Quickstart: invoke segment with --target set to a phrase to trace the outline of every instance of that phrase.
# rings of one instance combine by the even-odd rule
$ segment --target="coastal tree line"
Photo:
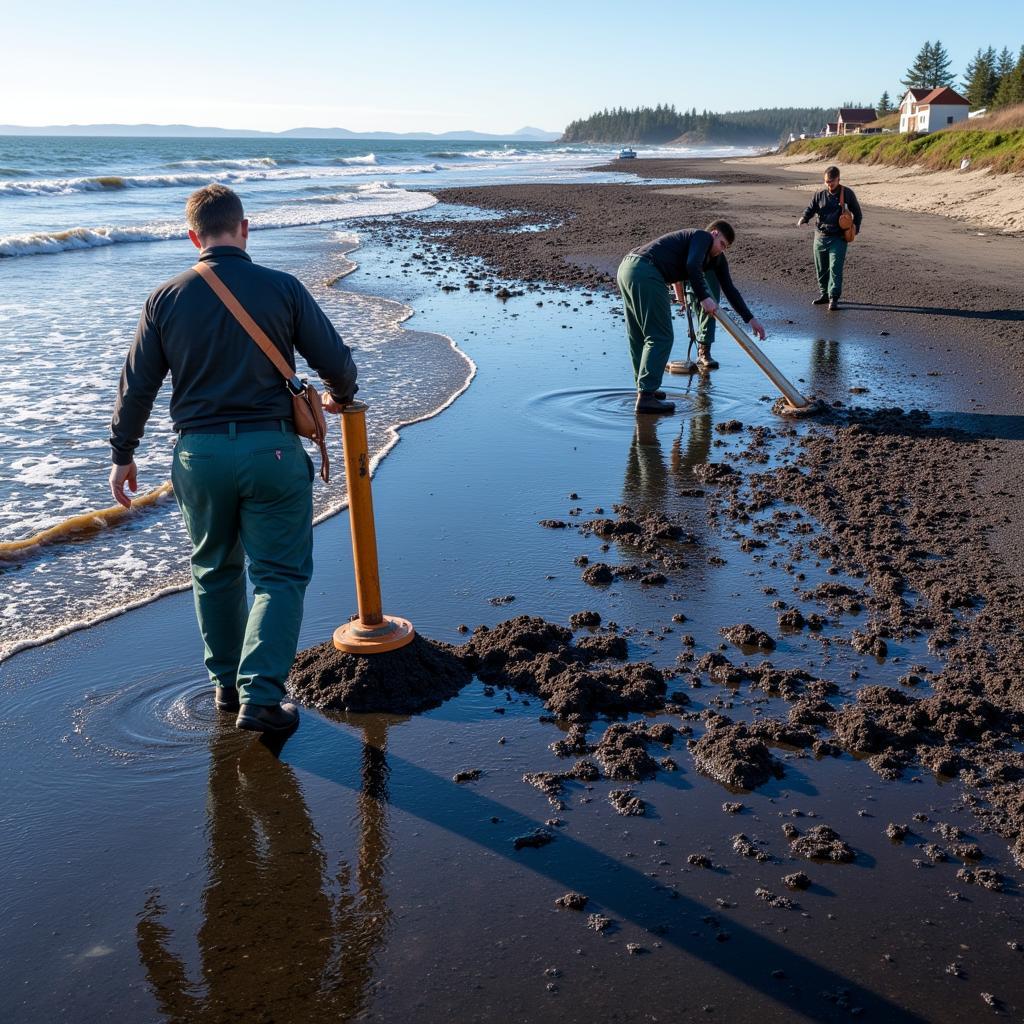
[[[1024,102],[1024,44],[1015,56],[1005,44],[999,52],[992,46],[978,50],[965,69],[959,90],[968,101],[972,109],[1006,107]],[[901,82],[904,89],[918,88],[957,87],[957,75],[952,69],[952,59],[939,39],[923,43]],[[894,111],[895,105],[886,91],[877,105],[879,117]]]
[[[822,108],[775,108],[719,113],[693,108],[679,112],[674,105],[660,104],[654,108],[648,107],[606,109],[572,122],[566,127],[561,142],[576,142],[664,144],[669,142],[750,145],[773,143],[793,132],[816,131],[829,112]]]

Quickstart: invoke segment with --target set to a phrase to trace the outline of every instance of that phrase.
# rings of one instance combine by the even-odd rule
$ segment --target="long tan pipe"
[[[751,338],[717,310],[713,313],[715,317],[779,390],[794,409],[806,409],[811,403],[789,381],[778,369]]]

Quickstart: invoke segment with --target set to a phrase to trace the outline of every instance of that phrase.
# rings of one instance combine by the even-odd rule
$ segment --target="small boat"
[[[617,158],[621,160],[628,159],[635,159],[637,155],[635,151],[632,148],[626,147],[620,150]]]

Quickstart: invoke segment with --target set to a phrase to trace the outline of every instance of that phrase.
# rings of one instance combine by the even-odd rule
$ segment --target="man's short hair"
[[[717,230],[726,240],[729,245],[733,244],[735,240],[735,231],[729,222],[722,220],[715,220],[708,225],[706,229],[709,233]]]
[[[223,185],[214,183],[196,190],[187,201],[185,211],[188,226],[201,238],[235,233],[244,217],[244,210],[240,199],[234,191]]]
[[[832,165],[825,169],[824,176],[827,179],[833,180],[840,177],[840,169],[836,166]]]

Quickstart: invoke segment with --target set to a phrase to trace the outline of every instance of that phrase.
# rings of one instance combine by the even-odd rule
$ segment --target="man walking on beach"
[[[841,185],[839,167],[829,166],[824,173],[825,188],[816,193],[798,221],[798,227],[808,223],[814,215],[817,219],[813,250],[813,258],[819,286],[819,295],[811,303],[815,305],[827,304],[830,311],[838,310],[842,292],[843,272],[848,245],[838,221],[845,205],[853,216],[855,233],[859,236],[863,213],[852,190]]]
[[[623,300],[626,328],[637,391],[636,412],[647,414],[671,414],[675,408],[660,389],[673,341],[671,306],[668,288],[672,285],[679,303],[685,302],[684,285],[688,285],[693,297],[693,308],[703,315],[697,365],[707,371],[720,365],[710,356],[714,335],[714,315],[718,307],[717,298],[723,291],[735,310],[762,341],[766,336],[764,329],[748,308],[732,282],[724,253],[735,240],[735,231],[727,221],[717,219],[705,229],[686,229],[666,234],[630,251],[618,267],[617,281]]]
[[[312,464],[294,431],[290,394],[280,373],[198,272],[190,268],[158,288],[148,297],[122,374],[111,426],[112,468],[109,482],[114,498],[126,508],[137,485],[135,453],[158,391],[169,371],[172,378],[170,413],[179,436],[173,457],[172,486],[193,546],[191,560],[195,606],[217,709],[237,713],[236,726],[253,731],[286,734],[298,725],[298,710],[282,702],[286,679],[296,651],[305,591],[312,572]],[[249,227],[238,195],[214,183],[195,192],[185,205],[190,239],[200,251],[199,261],[212,269],[248,313],[264,329],[292,367],[296,349],[327,385],[324,410],[337,414],[356,392],[356,370],[349,350],[307,290],[292,275],[255,265],[245,251]],[[247,604],[244,558],[256,594],[251,610]]]

